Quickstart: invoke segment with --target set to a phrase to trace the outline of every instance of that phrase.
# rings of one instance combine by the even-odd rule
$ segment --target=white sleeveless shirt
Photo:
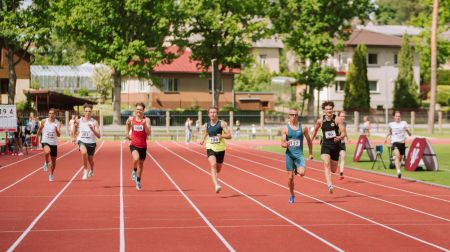
[[[48,118],[44,120],[45,121],[42,133],[42,143],[46,143],[50,145],[57,145],[57,139],[56,128],[58,124],[58,122],[55,118],[54,122],[50,122]]]
[[[84,143],[96,143],[96,137],[91,129],[90,129],[89,125],[90,123],[93,127],[96,121],[95,119],[91,118],[86,122],[84,122],[84,118],[81,118],[79,121],[79,130],[78,128],[79,133],[78,136],[77,141],[80,141]]]

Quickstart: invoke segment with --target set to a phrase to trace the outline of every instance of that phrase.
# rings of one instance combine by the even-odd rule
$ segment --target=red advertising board
[[[353,162],[359,162],[360,159],[364,151],[365,150],[366,150],[369,156],[370,161],[375,161],[376,153],[374,148],[370,141],[366,135],[360,135],[360,136],[357,142],[356,143],[356,147],[354,155]]]
[[[422,159],[427,170],[432,171],[438,171],[438,164],[436,154],[427,138],[415,138],[411,144],[409,150],[405,164],[405,169],[409,171],[415,171]]]

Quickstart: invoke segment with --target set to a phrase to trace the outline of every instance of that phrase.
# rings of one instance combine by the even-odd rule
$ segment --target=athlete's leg
[[[397,175],[401,174],[401,163],[402,157],[398,148],[395,148],[394,151],[395,160],[394,163],[395,161],[395,166],[397,171]]]
[[[210,163],[211,175],[212,181],[215,187],[217,188],[219,186],[217,180],[217,166],[216,157],[213,155],[212,155],[208,157],[209,165]]]
[[[93,172],[95,163],[94,162],[94,155],[88,155],[87,158],[88,156],[88,161],[90,165],[91,171],[92,172]]]
[[[80,152],[82,157],[83,171],[83,175],[82,179],[85,180],[87,179],[88,175],[88,160],[87,149],[85,145],[84,144],[80,144]]]
[[[331,170],[331,158],[329,154],[322,154],[321,157],[323,161],[324,167],[324,171],[326,182],[327,183],[329,192],[332,193],[332,187]],[[330,188],[331,186],[331,190],[330,192]],[[335,165],[336,167],[336,164]]]
[[[339,167],[340,173],[343,173],[344,171],[345,162],[346,152],[345,150],[341,150],[339,154],[340,160]]]
[[[45,163],[48,164],[49,164],[50,158],[50,153],[51,151],[50,146],[46,145],[43,147],[44,155]]]
[[[287,171],[288,175],[288,185],[290,192],[291,196],[294,196],[295,195],[294,190],[294,174],[293,170],[289,170],[291,171]]]
[[[52,163],[51,161],[50,170],[50,174],[54,175],[53,174],[56,167],[56,161],[57,157],[56,156],[52,156],[51,159]]]

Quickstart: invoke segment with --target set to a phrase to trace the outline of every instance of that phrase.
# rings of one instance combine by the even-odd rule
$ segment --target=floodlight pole
[[[214,63],[216,60],[217,59],[213,59],[211,60],[212,68],[212,78],[211,82],[212,88],[211,87],[212,91],[212,106],[215,106],[215,96],[214,98],[215,94],[214,75]]]

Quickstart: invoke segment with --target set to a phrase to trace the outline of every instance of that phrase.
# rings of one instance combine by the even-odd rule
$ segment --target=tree
[[[367,48],[365,45],[359,44],[356,48],[352,57],[352,63],[350,64],[348,73],[346,77],[347,81],[345,86],[344,109],[347,110],[366,110],[366,111],[370,109],[370,94],[369,83],[367,75]]]
[[[15,67],[20,61],[29,56],[28,51],[31,46],[37,47],[46,43],[49,32],[50,16],[48,11],[49,7],[49,2],[45,0],[35,0],[30,4],[26,6],[25,1],[15,0],[0,1],[0,47],[5,47],[7,52],[9,80],[8,89],[8,104],[14,104],[16,88],[16,83],[17,77]]]
[[[31,51],[34,55],[35,59],[34,60],[34,65],[80,65],[86,62],[85,56],[84,49],[76,44],[72,41],[57,36],[56,32],[52,32],[49,39],[49,43],[45,45]]]
[[[199,68],[207,72],[212,65],[212,60],[214,60],[214,83],[221,83],[221,77],[223,72],[251,63],[253,57],[251,53],[252,42],[264,37],[267,33],[268,29],[268,23],[263,18],[265,10],[268,4],[268,0],[256,0],[252,1],[230,0],[226,1],[218,0],[185,0],[181,2],[181,8],[185,10],[185,17],[186,22],[184,28],[180,30],[182,37],[191,39],[186,43],[192,50],[192,58],[201,62]],[[214,91],[213,104],[219,105],[220,85],[214,85]]]
[[[270,17],[277,33],[282,35],[285,43],[305,64],[306,68],[312,66],[316,67],[339,49],[350,34],[351,22],[354,18],[365,20],[374,9],[372,1],[368,0],[353,1],[341,0],[274,0],[270,12]],[[311,78],[307,78],[307,83],[309,90],[308,114],[312,116],[314,109],[314,91],[320,87],[314,86],[317,83]],[[308,74],[311,71],[303,71]]]
[[[390,25],[401,24],[406,24],[411,18],[420,14],[430,9],[427,5],[423,0],[376,0],[377,9],[375,15],[375,21],[380,24],[386,24]]]
[[[413,50],[410,41],[409,37],[406,33],[403,37],[402,46],[400,51],[399,66],[399,72],[395,82],[394,97],[393,107],[397,109],[402,108],[418,108],[419,106],[417,84],[414,79],[413,67],[414,59]]]
[[[113,81],[111,77],[112,75],[111,69],[108,67],[103,65],[94,68],[93,79],[94,84],[95,82],[97,92],[99,93],[100,97],[100,103],[104,103],[113,87]]]
[[[167,0],[153,0],[133,1],[111,0],[106,2],[101,0],[56,0],[54,5],[57,31],[64,37],[68,37],[86,49],[86,58],[93,63],[102,62],[113,68],[112,76],[114,81],[113,98],[113,124],[120,124],[121,86],[122,78],[128,76],[143,78],[151,78],[152,71],[155,65],[160,63],[164,60],[169,60],[173,55],[166,53],[163,43],[167,37],[171,35],[171,29],[176,29],[180,15],[178,6],[175,1]]]
[[[247,67],[239,74],[235,80],[234,87],[235,91],[251,92],[266,91],[270,91],[271,87],[271,81],[272,75],[268,67],[257,64],[251,67]]]

